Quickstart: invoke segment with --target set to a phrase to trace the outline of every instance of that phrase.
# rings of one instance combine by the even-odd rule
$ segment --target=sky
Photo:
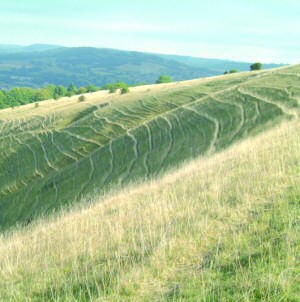
[[[52,44],[67,46],[88,46],[171,54],[175,54],[209,58],[227,59],[252,62],[256,61],[280,63],[300,63],[300,0],[149,0],[105,0],[0,0],[0,44],[10,44],[27,45],[39,43]]]

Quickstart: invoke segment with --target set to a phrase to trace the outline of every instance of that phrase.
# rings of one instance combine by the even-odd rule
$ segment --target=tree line
[[[77,88],[75,84],[71,83],[68,87],[61,85],[54,85],[52,84],[42,88],[38,89],[23,87],[17,87],[10,90],[0,90],[0,109],[19,106],[31,103],[36,103],[45,100],[53,99],[57,100],[63,97],[70,97],[76,95],[81,95],[87,93],[95,92],[101,90],[108,90],[112,93],[120,89],[121,93],[125,93],[129,92],[129,85],[123,82],[119,82],[114,84],[108,84],[102,87],[99,87],[94,85],[90,85]]]
[[[57,85],[51,84],[39,89],[30,88],[26,87],[17,87],[10,90],[0,90],[0,109],[3,109],[11,107],[16,107],[22,105],[33,103],[38,107],[38,102],[45,100],[53,99],[57,100],[63,97],[70,97],[76,95],[80,95],[79,102],[85,101],[84,93],[90,93],[102,90],[109,90],[110,94],[120,90],[121,95],[129,92],[129,88],[136,86],[147,85],[147,83],[138,83],[133,85],[129,85],[124,82],[119,82],[112,84],[106,84],[105,86],[101,87],[91,84],[87,86],[83,86],[78,89],[74,83],[72,83],[67,87],[61,85]],[[172,82],[173,78],[167,75],[161,75],[156,82],[157,84],[162,83]]]

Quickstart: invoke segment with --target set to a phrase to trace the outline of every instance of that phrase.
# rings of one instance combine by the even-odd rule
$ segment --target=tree
[[[115,84],[118,88],[122,88],[120,89],[124,88],[128,88],[128,84],[127,84],[124,82],[118,82]]]
[[[162,75],[157,79],[156,84],[167,83],[173,82],[173,78],[171,76],[167,75]]]
[[[98,87],[92,84],[91,84],[86,87],[87,91],[88,93],[89,91],[89,93],[98,91],[100,89]]]
[[[109,93],[113,93],[117,91],[116,90],[119,88],[114,84],[106,84],[103,88],[103,90],[109,90]]]
[[[37,90],[36,89],[35,94],[34,101],[36,102],[45,100],[50,99],[54,96],[53,95],[48,89],[44,88],[41,89]]]
[[[30,88],[21,88],[15,87],[17,88],[14,88],[9,91],[8,92],[6,96],[9,103],[12,104],[17,105],[15,106],[26,104],[35,102],[35,96],[36,92],[34,89]]]
[[[43,88],[43,89],[47,90],[51,96],[50,98],[53,98],[56,87],[56,85],[52,84],[50,84]]]
[[[60,97],[66,96],[68,91],[67,90],[64,86],[60,85],[60,86],[55,87],[54,95],[54,99],[58,99]]]
[[[6,95],[5,91],[0,90],[0,109],[6,108],[7,107],[6,100]]]
[[[67,95],[70,96],[72,96],[76,94],[77,90],[77,89],[74,83],[71,83],[68,87],[67,91],[68,91]]]
[[[250,66],[250,70],[253,71],[257,70],[261,70],[263,67],[262,63],[256,62],[258,63],[255,63]]]
[[[88,92],[88,89],[85,87],[80,87],[78,91],[80,94],[83,94]]]

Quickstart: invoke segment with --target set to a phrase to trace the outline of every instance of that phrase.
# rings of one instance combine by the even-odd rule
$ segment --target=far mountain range
[[[165,74],[172,76],[175,81],[187,80],[197,78],[213,76],[222,74],[227,70],[235,69],[239,71],[246,71],[253,62],[239,62],[227,60],[200,58],[196,57],[173,55],[147,53],[132,51],[128,51],[104,48],[82,47],[64,47],[56,45],[36,44],[28,46],[8,45],[0,45],[0,89],[9,89],[15,87],[32,87],[37,88],[45,86],[49,84],[62,85],[66,86],[73,82],[78,87],[93,84],[100,86],[110,83],[121,81],[131,84],[146,83],[154,83],[160,75]],[[264,64],[265,69],[283,66],[287,64]]]

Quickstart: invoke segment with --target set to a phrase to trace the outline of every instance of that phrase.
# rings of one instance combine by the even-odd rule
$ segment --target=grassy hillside
[[[210,79],[135,88],[128,95],[105,95],[101,92],[87,96],[87,102],[78,102],[78,98],[42,102],[38,108],[29,105],[14,109],[0,110],[0,227],[6,228],[18,222],[30,222],[37,215],[58,209],[64,205],[78,201],[83,197],[98,191],[104,192],[112,186],[128,184],[133,181],[154,176],[187,160],[223,149],[239,139],[254,134],[283,120],[287,120],[298,115],[300,90],[299,83],[299,66],[274,70],[226,76]]]
[[[249,139],[223,152],[206,159],[195,160],[178,171],[170,173],[158,180],[136,186],[104,198],[98,203],[49,220],[45,219],[29,227],[0,237],[0,301],[15,301],[169,301],[299,301],[300,247],[299,201],[300,197],[300,120],[294,120],[254,138]]]

